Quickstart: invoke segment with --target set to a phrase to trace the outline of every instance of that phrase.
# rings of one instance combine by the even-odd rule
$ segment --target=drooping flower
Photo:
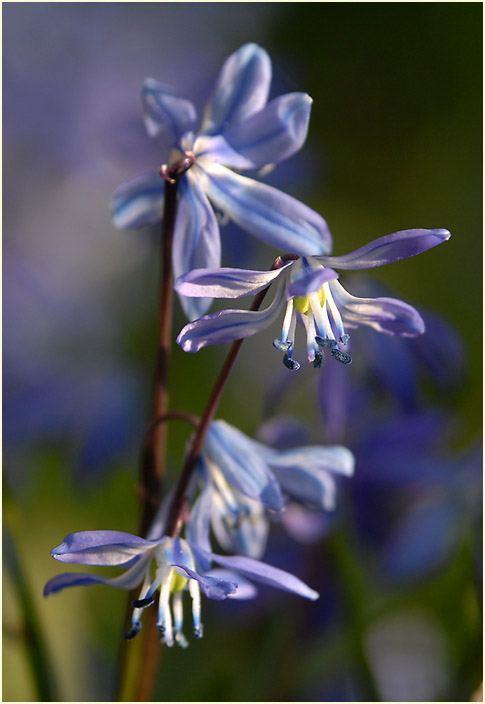
[[[410,337],[424,333],[425,326],[420,314],[410,305],[393,298],[357,298],[348,293],[338,281],[338,275],[333,268],[358,270],[377,267],[416,255],[449,239],[450,233],[443,229],[416,229],[400,231],[377,239],[345,256],[303,256],[287,263],[279,269],[268,271],[250,271],[228,268],[213,270],[195,270],[179,278],[175,283],[176,290],[182,295],[198,297],[207,296],[214,298],[236,298],[253,295],[265,289],[273,282],[277,282],[275,297],[268,308],[258,311],[225,310],[201,318],[186,325],[176,340],[186,352],[196,352],[204,346],[220,344],[249,336],[271,325],[280,316],[280,309],[286,304],[281,337],[272,344],[284,353],[283,363],[292,371],[301,367],[293,357],[297,318],[306,328],[308,361],[319,368],[324,358],[324,350],[329,349],[333,357],[344,364],[351,363],[351,357],[345,349],[350,339],[347,330],[365,324],[379,332]]]
[[[261,557],[265,549],[268,530],[268,518],[265,508],[279,513],[285,505],[284,495],[293,501],[328,511],[335,509],[336,495],[336,476],[352,476],[354,467],[354,457],[347,448],[340,446],[308,446],[279,450],[252,439],[224,421],[216,420],[210,426],[199,461],[204,494],[211,492],[211,498],[206,498],[205,509],[210,517],[211,526],[220,545],[228,551],[241,553],[250,557]]]
[[[176,96],[171,88],[150,78],[143,83],[142,98],[145,124],[149,135],[160,143],[170,164],[186,156],[196,161],[179,182],[179,200],[173,247],[173,267],[176,278],[196,268],[214,268],[220,266],[220,239],[218,223],[211,205],[243,229],[263,241],[280,249],[289,249],[299,254],[324,254],[330,250],[331,236],[323,218],[299,201],[272,187],[240,175],[241,170],[256,169],[283,161],[299,150],[306,139],[312,101],[306,93],[288,93],[267,103],[271,79],[271,61],[265,50],[250,42],[226,59],[205,109],[200,127],[196,132],[197,114],[191,101]],[[141,228],[161,221],[164,195],[163,182],[158,172],[149,172],[120,186],[114,194],[112,204],[114,224],[121,228]],[[201,315],[209,308],[210,300],[180,300],[190,320]]]
[[[48,581],[44,589],[45,596],[71,586],[88,586],[96,584],[103,584],[130,590],[141,585],[140,598],[134,601],[131,628],[125,637],[132,638],[141,630],[141,611],[154,602],[154,595],[159,591],[159,608],[157,624],[162,640],[169,647],[176,643],[183,647],[189,645],[183,633],[183,593],[188,591],[191,597],[194,634],[200,638],[203,632],[200,614],[200,589],[209,598],[220,601],[229,598],[249,599],[254,597],[258,591],[246,577],[315,600],[319,595],[296,577],[282,570],[246,557],[217,555],[183,538],[165,536],[156,540],[147,540],[127,533],[115,531],[85,531],[68,535],[60,545],[51,551],[53,557],[62,562],[78,564],[119,566],[127,568],[122,575],[112,578],[86,573],[64,573]],[[211,572],[212,561],[220,565],[225,569]],[[198,524],[191,527],[191,536],[197,536]],[[155,572],[152,576],[152,562],[155,562]],[[196,519],[195,523],[202,525],[203,521]]]

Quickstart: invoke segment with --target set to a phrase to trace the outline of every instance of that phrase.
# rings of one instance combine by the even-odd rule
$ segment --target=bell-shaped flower
[[[283,161],[299,150],[306,139],[312,101],[307,94],[298,92],[285,94],[267,103],[271,79],[271,61],[265,50],[253,43],[248,43],[226,59],[207,104],[198,131],[196,110],[191,102],[175,95],[169,87],[150,78],[144,82],[142,97],[145,124],[149,135],[159,142],[170,164],[186,156],[195,163],[180,179],[178,207],[173,244],[173,266],[175,278],[195,269],[219,267],[221,258],[219,226],[212,207],[252,235],[277,248],[304,254],[324,254],[330,250],[331,237],[324,219],[308,207],[279,190],[241,175],[240,171],[257,169]],[[114,225],[121,228],[141,228],[161,221],[164,195],[163,182],[158,172],[150,172],[122,185],[114,193],[112,204]],[[209,308],[210,300],[188,300],[180,298],[185,311],[191,321]]]
[[[348,449],[342,446],[309,446],[278,450],[250,438],[236,428],[221,420],[211,423],[201,455],[199,470],[202,481],[204,499],[200,503],[200,511],[206,513],[206,526],[209,522],[220,545],[228,551],[241,553],[250,557],[261,557],[265,550],[268,530],[268,516],[265,508],[277,513],[284,508],[285,498],[326,511],[335,509],[336,499],[336,476],[352,476],[354,468],[354,457]]]
[[[377,239],[345,256],[302,256],[287,263],[279,269],[268,271],[248,271],[239,269],[195,270],[178,279],[175,283],[176,291],[185,296],[221,298],[237,298],[254,295],[276,282],[276,292],[272,302],[266,309],[255,311],[225,310],[201,318],[185,326],[176,340],[186,352],[196,352],[204,346],[220,344],[244,338],[268,327],[280,316],[281,309],[285,308],[281,336],[272,344],[284,354],[283,362],[291,371],[301,367],[293,357],[297,318],[302,323],[306,331],[308,361],[319,368],[324,358],[324,350],[328,348],[334,358],[347,365],[352,360],[346,349],[350,338],[348,330],[364,324],[379,332],[410,337],[424,333],[425,327],[421,316],[412,306],[393,298],[358,298],[347,292],[339,282],[335,269],[351,269],[358,270],[377,267],[416,255],[449,239],[450,233],[443,229],[428,230],[415,229],[397,232]]]
[[[165,644],[170,647],[175,643],[185,648],[188,644],[183,633],[183,594],[189,592],[192,604],[193,631],[196,637],[202,637],[200,590],[209,598],[220,601],[228,598],[251,599],[258,592],[249,579],[253,579],[313,600],[318,599],[318,594],[296,577],[282,570],[246,557],[216,555],[207,549],[182,538],[165,536],[156,540],[147,540],[127,533],[115,531],[85,531],[68,535],[60,545],[51,551],[52,556],[61,562],[87,565],[121,566],[126,568],[124,574],[111,578],[89,573],[69,573],[61,574],[48,581],[44,589],[45,596],[71,586],[88,586],[96,584],[103,584],[128,590],[141,586],[140,597],[134,601],[131,629],[124,637],[129,638],[135,637],[141,628],[141,614],[143,609],[153,603],[155,594],[159,590],[159,605],[157,627]],[[201,524],[200,520],[191,527],[190,536],[196,538]],[[225,569],[211,570],[212,561]],[[156,569],[152,575],[153,562]]]

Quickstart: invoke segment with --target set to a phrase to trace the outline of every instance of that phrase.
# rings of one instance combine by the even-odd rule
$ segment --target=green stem
[[[329,545],[338,571],[338,575],[343,591],[345,607],[347,611],[351,655],[358,674],[359,684],[362,690],[363,700],[369,702],[380,702],[380,694],[365,650],[364,639],[368,618],[363,606],[371,601],[368,591],[364,574],[349,548],[348,537],[337,531],[329,540]]]
[[[32,673],[37,695],[37,701],[56,701],[60,699],[54,679],[52,667],[49,661],[46,645],[43,638],[37,613],[25,573],[13,537],[8,528],[4,526],[4,544],[5,562],[8,567],[14,583],[22,614],[21,632],[25,645],[27,657]]]

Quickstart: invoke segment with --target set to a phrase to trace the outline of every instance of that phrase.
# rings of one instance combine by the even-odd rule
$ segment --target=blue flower
[[[286,304],[281,337],[272,344],[284,353],[284,365],[294,371],[301,366],[292,357],[294,346],[297,317],[307,330],[307,358],[316,368],[322,365],[325,349],[329,349],[333,357],[344,364],[351,363],[351,356],[344,350],[350,339],[347,329],[365,325],[383,333],[411,337],[424,333],[425,327],[420,314],[410,305],[393,298],[357,298],[348,293],[337,280],[338,274],[331,267],[357,270],[377,267],[418,254],[449,239],[450,233],[443,229],[428,230],[416,229],[397,232],[377,239],[345,256],[303,256],[287,263],[279,269],[268,271],[247,271],[239,269],[195,270],[175,281],[175,289],[182,295],[198,297],[235,298],[253,295],[267,288],[272,282],[277,281],[275,297],[268,308],[258,311],[226,310],[202,318],[186,325],[176,340],[186,352],[196,352],[204,346],[219,344],[243,338],[264,329],[273,323],[280,314],[280,308]]]
[[[253,557],[261,557],[265,549],[268,530],[268,519],[264,508],[280,513],[285,504],[284,495],[293,501],[328,511],[335,509],[336,487],[335,475],[352,476],[354,467],[354,457],[347,448],[340,446],[309,446],[278,450],[252,439],[224,421],[218,419],[210,426],[200,459],[199,470],[202,482],[204,498],[201,502],[201,510],[206,512],[204,540],[207,539],[209,519],[218,543],[225,549]],[[201,541],[202,530],[197,540]]]
[[[163,537],[155,540],[147,540],[127,533],[115,531],[86,531],[68,535],[60,545],[51,551],[53,557],[62,562],[89,565],[104,565],[125,567],[126,571],[119,576],[112,578],[87,573],[67,573],[59,575],[47,582],[44,589],[45,596],[59,591],[69,586],[103,584],[130,590],[142,585],[139,599],[135,600],[131,629],[124,637],[133,638],[141,628],[140,618],[143,609],[153,603],[155,592],[160,591],[157,627],[165,644],[170,647],[175,643],[185,648],[188,644],[183,634],[183,593],[188,591],[192,601],[193,628],[196,637],[202,637],[202,625],[200,615],[200,589],[209,598],[216,600],[231,598],[249,599],[258,593],[247,577],[313,600],[318,599],[318,594],[296,577],[282,570],[246,557],[216,555],[182,538]],[[212,572],[210,568],[213,561],[226,569]],[[197,519],[190,534],[197,537]],[[155,562],[155,572],[152,576],[152,562]]]
[[[267,243],[281,249],[289,249],[299,254],[324,254],[330,250],[331,237],[324,219],[302,203],[276,189],[240,175],[240,171],[259,168],[285,160],[299,150],[306,139],[312,101],[305,93],[288,93],[267,103],[271,79],[271,61],[266,51],[252,43],[243,46],[226,60],[205,108],[200,128],[196,131],[197,114],[192,102],[176,96],[169,87],[150,78],[144,82],[142,96],[145,124],[149,135],[159,142],[172,164],[187,155],[195,161],[193,167],[180,179],[178,209],[173,248],[174,275],[178,277],[193,269],[219,267],[221,258],[219,227],[211,205],[246,231]],[[140,176],[120,186],[114,194],[112,204],[114,224],[121,228],[141,228],[161,221],[164,195],[163,183],[157,171]],[[200,316],[209,308],[210,300],[180,300],[189,319]]]

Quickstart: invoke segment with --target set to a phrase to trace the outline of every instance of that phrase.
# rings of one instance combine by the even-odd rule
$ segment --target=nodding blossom
[[[291,370],[298,370],[300,365],[293,357],[297,319],[302,323],[306,331],[308,361],[316,367],[321,367],[326,349],[338,361],[348,365],[352,358],[346,350],[350,337],[348,330],[364,324],[379,332],[410,337],[422,334],[425,328],[421,315],[411,306],[394,298],[358,298],[347,292],[339,282],[335,269],[351,269],[358,270],[377,267],[416,255],[449,239],[450,233],[444,229],[415,229],[401,231],[379,238],[344,256],[303,256],[295,258],[276,270],[264,271],[248,271],[240,269],[195,270],[179,278],[175,283],[176,291],[185,296],[221,298],[236,298],[253,295],[264,290],[273,282],[277,283],[274,299],[266,309],[256,311],[225,310],[201,318],[185,326],[176,340],[184,351],[193,353],[205,346],[225,343],[252,335],[268,327],[284,312],[281,337],[272,344],[284,353],[283,362]]]
[[[45,596],[71,586],[85,586],[103,584],[128,590],[141,586],[139,598],[133,602],[131,629],[124,637],[130,639],[137,635],[141,628],[141,616],[143,609],[153,604],[158,590],[159,600],[157,627],[162,641],[170,648],[174,643],[185,648],[188,644],[183,632],[183,594],[189,592],[192,604],[193,630],[196,637],[202,637],[200,590],[210,599],[223,600],[227,598],[250,599],[257,595],[257,590],[249,580],[253,579],[313,600],[318,599],[318,594],[296,577],[282,570],[244,556],[224,556],[211,553],[207,539],[207,522],[205,516],[199,516],[200,499],[193,508],[194,518],[188,534],[195,540],[201,530],[200,541],[204,546],[182,538],[165,536],[155,540],[147,540],[128,533],[113,531],[85,531],[68,535],[60,545],[51,551],[53,557],[62,562],[89,565],[125,566],[126,571],[119,576],[111,578],[85,573],[63,573],[48,581],[44,589]],[[211,570],[212,561],[218,564],[224,569]],[[153,562],[156,569],[152,575]]]
[[[336,476],[352,476],[354,468],[354,457],[348,449],[342,446],[307,446],[279,450],[252,439],[223,420],[215,420],[210,427],[199,460],[199,473],[202,485],[202,492],[206,497],[204,506],[217,541],[226,550],[256,558],[261,557],[265,550],[268,531],[268,510],[279,513],[286,505],[286,498],[327,511],[336,508]]]
[[[277,189],[241,175],[240,171],[257,169],[283,161],[299,150],[306,139],[312,101],[306,93],[296,92],[283,95],[268,102],[271,79],[271,61],[266,51],[252,42],[230,55],[223,66],[204,111],[200,127],[196,131],[197,113],[191,101],[176,96],[171,88],[151,78],[145,80],[142,92],[144,119],[149,136],[158,141],[172,164],[186,157],[193,166],[179,179],[177,215],[173,243],[173,266],[175,278],[197,268],[214,268],[221,265],[219,225],[211,205],[250,234],[279,249],[289,249],[299,254],[324,254],[330,250],[331,237],[324,219],[304,204]],[[136,228],[161,222],[164,196],[163,182],[157,170],[140,176],[120,186],[112,198],[113,221],[118,228]],[[180,299],[189,320],[207,312],[211,300]]]

